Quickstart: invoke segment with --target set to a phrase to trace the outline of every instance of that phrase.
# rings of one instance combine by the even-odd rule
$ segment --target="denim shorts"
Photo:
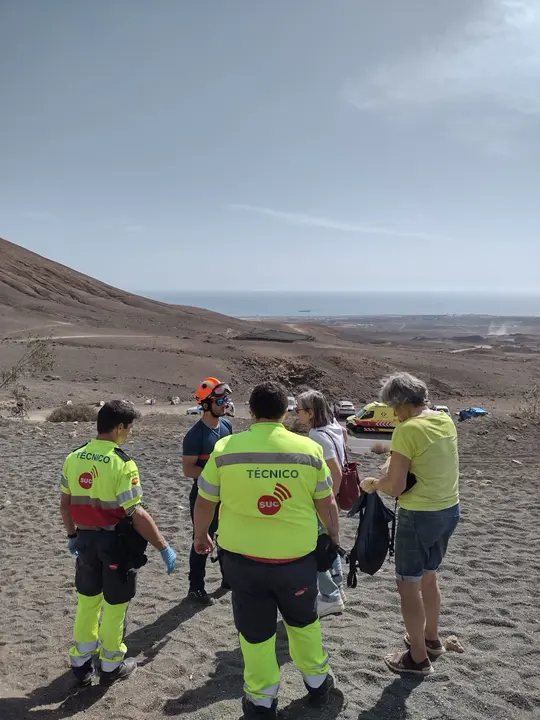
[[[460,504],[448,509],[437,511],[413,511],[400,508],[398,516],[395,551],[396,576],[398,580],[414,582],[420,581],[426,572],[432,572],[437,571],[442,562],[447,550],[448,543],[458,524],[460,517]]]

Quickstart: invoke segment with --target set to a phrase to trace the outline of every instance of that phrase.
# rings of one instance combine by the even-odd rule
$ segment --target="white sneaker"
[[[340,585],[339,590],[341,599],[343,603],[346,603],[347,601],[347,596],[342,585],[341,587]]]
[[[334,602],[327,602],[319,598],[317,602],[317,606],[319,618],[334,614],[341,614],[344,610],[344,604],[342,600]]]

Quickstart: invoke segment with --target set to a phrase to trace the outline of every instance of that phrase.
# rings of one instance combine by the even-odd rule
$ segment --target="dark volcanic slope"
[[[144,298],[115,288],[0,238],[0,324],[5,329],[35,326],[41,321],[74,322],[96,327],[176,335],[194,332],[225,332],[229,329],[240,330],[249,329],[249,325],[238,320],[202,309],[171,305]]]

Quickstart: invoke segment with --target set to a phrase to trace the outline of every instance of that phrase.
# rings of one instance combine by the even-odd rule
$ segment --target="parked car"
[[[431,405],[430,407],[432,410],[446,413],[447,415],[451,415],[449,408],[445,405]]]
[[[186,410],[186,414],[189,415],[198,415],[203,413],[203,410],[201,405],[197,405],[189,408]]]
[[[297,402],[295,398],[296,397],[290,396],[287,398],[288,404],[287,411],[289,412],[293,412],[296,410],[297,406]]]
[[[343,400],[335,403],[334,406],[334,413],[337,418],[346,418],[355,413],[356,409],[353,403],[349,401]]]
[[[466,408],[459,411],[455,414],[458,416],[458,420],[461,421],[467,420],[472,418],[481,417],[485,416],[489,414],[485,409],[478,407],[469,407],[471,408]]]
[[[349,432],[353,434],[360,434],[365,432],[386,433],[392,433],[397,424],[393,410],[383,403],[377,402],[371,402],[354,415],[349,416],[346,420],[346,427]]]

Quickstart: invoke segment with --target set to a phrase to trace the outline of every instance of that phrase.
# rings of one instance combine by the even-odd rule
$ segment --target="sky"
[[[131,290],[432,290],[539,291],[540,263],[540,0],[239,0],[91,0],[0,0],[0,236],[114,285]]]

